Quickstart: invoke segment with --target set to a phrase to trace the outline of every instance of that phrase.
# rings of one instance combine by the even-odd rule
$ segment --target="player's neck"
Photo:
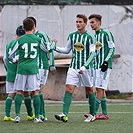
[[[33,34],[33,31],[26,31],[26,34]]]
[[[86,32],[86,29],[82,29],[77,31],[79,32],[77,33],[82,34]]]
[[[102,28],[100,27],[98,27],[94,30],[97,31],[98,31]]]

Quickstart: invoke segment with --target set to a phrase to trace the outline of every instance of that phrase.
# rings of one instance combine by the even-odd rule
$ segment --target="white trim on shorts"
[[[101,69],[98,69],[94,70],[94,84],[95,88],[100,88],[106,90],[107,90],[108,85],[109,81],[109,77],[111,72],[111,69],[109,68],[106,70],[108,71],[102,72]]]
[[[29,92],[33,91],[40,90],[40,84],[39,75],[38,74],[28,75],[17,74],[16,77],[14,84],[16,92],[18,90],[27,91],[31,91]]]
[[[88,87],[92,87],[93,85],[93,74],[92,70],[88,69],[84,70],[86,71],[82,73],[84,74],[79,74],[78,71],[79,73],[79,69],[75,69],[69,68],[67,73],[66,84],[69,84],[77,86],[75,87],[83,86]]]
[[[6,81],[6,92],[7,94],[12,93],[16,93],[15,89],[14,88],[14,82],[12,82]]]

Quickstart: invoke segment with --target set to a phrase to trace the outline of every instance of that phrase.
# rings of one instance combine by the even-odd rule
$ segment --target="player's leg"
[[[44,122],[39,118],[40,108],[40,103],[39,90],[35,90],[37,91],[32,91],[33,93],[33,104],[35,117],[34,120],[35,123]]]
[[[25,89],[26,84],[27,80],[26,82],[27,78],[27,75],[25,75],[17,74],[16,77],[14,84],[14,87],[17,92],[16,93],[14,101],[15,101],[15,112],[16,116],[14,120],[16,123],[20,122],[20,111],[22,102],[23,92]]]
[[[88,99],[89,111],[88,117],[86,118],[84,122],[91,122],[95,120],[95,112],[94,114],[95,106],[95,95],[93,91],[93,72],[90,68],[90,70],[88,69],[82,74],[80,74],[81,85],[82,83],[84,87],[85,85],[86,87],[85,86],[88,95]]]
[[[27,115],[27,120],[31,121],[32,119],[33,121],[34,117],[32,109],[32,104],[31,99],[30,92],[26,91],[24,91],[24,101],[26,108],[28,116]]]
[[[22,90],[18,90],[16,93],[15,100],[14,98],[15,104],[15,112],[16,116],[14,120],[14,122],[18,123],[19,121],[20,123],[20,112],[22,101],[23,91]]]
[[[11,108],[12,104],[12,101],[16,93],[14,90],[14,82],[10,82],[6,81],[6,92],[8,95],[7,99],[6,97],[5,106],[5,114],[4,121],[14,121],[14,119],[10,117]]]
[[[40,107],[40,100],[39,93],[40,89],[39,85],[40,87],[40,82],[38,74],[33,74],[35,75],[28,75],[27,83],[27,87],[30,92],[32,92],[33,96],[33,104],[35,117],[34,120],[35,123],[44,122],[39,119]]]
[[[88,99],[89,109],[89,113],[88,113],[84,115],[86,118],[84,122],[91,122],[95,121],[95,112],[94,114],[95,108],[95,94],[93,92],[93,88],[88,88],[87,92],[88,90]]]
[[[101,103],[102,98],[104,94],[104,90],[100,88],[96,88],[96,96],[95,109],[95,113],[96,115],[99,108],[99,106]]]
[[[95,118],[98,119],[103,119],[108,120],[109,118],[109,116],[107,114],[107,103],[106,96],[106,92],[104,90],[104,96],[102,98],[101,102],[102,114],[100,114]]]
[[[39,112],[41,120],[44,120],[42,121],[47,120],[45,108],[45,102],[44,97],[42,92],[46,83],[48,76],[49,70],[41,69],[39,69],[40,83],[40,90],[39,94],[40,100],[40,114]]]
[[[97,71],[96,84],[95,82],[96,90],[96,103],[95,107],[96,105],[95,112],[96,113],[97,113],[99,106],[102,102],[103,105],[101,106],[103,107],[105,112],[104,111],[105,115],[107,113],[106,110],[107,106],[106,108],[106,100],[104,96],[107,96],[105,94],[105,90],[107,90],[107,86],[109,81],[109,76],[111,72],[111,69],[107,69],[107,71],[103,72],[102,72],[98,70]],[[102,116],[101,114],[97,116],[96,119],[102,119],[103,118],[103,114]]]
[[[67,118],[69,111],[72,100],[72,94],[75,88],[75,86],[73,85],[67,84],[66,87],[66,91],[64,95],[63,102],[63,111],[61,112],[64,112],[59,115],[55,115],[55,118],[58,120],[62,120],[60,121],[67,122],[68,120],[68,116]]]
[[[72,100],[72,94],[74,91],[76,86],[78,86],[80,81],[79,82],[78,72],[76,72],[76,70],[69,68],[67,73],[66,84],[66,89],[63,100],[63,107],[62,114],[58,115],[55,115],[55,118],[58,120],[62,120],[60,121],[67,122],[68,120],[68,116],[67,118],[69,111],[69,110]]]

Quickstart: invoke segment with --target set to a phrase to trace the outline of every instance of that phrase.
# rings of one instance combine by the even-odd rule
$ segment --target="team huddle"
[[[101,22],[102,16],[98,14],[93,14],[89,16],[89,18],[82,14],[77,14],[76,19],[76,23],[77,31],[73,32],[69,34],[67,42],[64,48],[57,46],[57,40],[54,38],[49,38],[47,34],[43,32],[36,29],[36,19],[33,17],[28,17],[23,20],[23,26],[19,26],[16,31],[17,38],[9,43],[6,47],[6,51],[3,59],[5,67],[7,71],[6,80],[6,91],[8,94],[5,104],[5,114],[4,121],[13,121],[16,123],[20,122],[20,112],[23,96],[27,112],[27,120],[33,120],[36,124],[47,120],[45,109],[45,104],[43,95],[42,90],[47,81],[49,70],[52,74],[56,74],[56,70],[54,62],[54,51],[61,53],[67,54],[72,50],[72,57],[70,65],[67,73],[66,82],[66,88],[63,101],[63,108],[61,114],[55,114],[55,118],[60,121],[67,122],[68,118],[69,109],[72,101],[72,94],[77,86],[85,86],[88,96],[89,113],[83,115],[86,117],[85,122],[90,122],[94,121],[98,119],[102,119],[106,120],[110,118],[107,114],[106,97],[105,89],[106,91],[112,67],[112,58],[114,54],[115,48],[114,42],[114,38],[111,32],[107,29],[101,28]],[[15,111],[16,117],[13,119],[10,115],[11,108],[13,97],[15,104]],[[90,22],[91,29],[95,31],[94,35],[88,32],[86,29],[88,18]],[[102,114],[97,115],[100,103],[102,108]],[[34,113],[31,104],[31,99],[30,92],[33,96],[33,101]],[[96,93],[94,92],[94,88],[96,89]]]

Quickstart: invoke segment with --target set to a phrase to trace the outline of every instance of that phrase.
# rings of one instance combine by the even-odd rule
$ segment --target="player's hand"
[[[50,66],[50,72],[53,76],[56,72],[56,70],[55,66]]]
[[[108,62],[104,61],[100,68],[101,68],[101,71],[104,72],[108,69]]]
[[[54,70],[50,70],[50,72],[53,76],[55,74],[57,70],[56,69]]]
[[[58,40],[55,38],[50,38],[50,40],[56,42],[57,44]]]
[[[79,71],[78,73],[80,74],[84,74],[82,73],[86,71],[86,68],[83,66],[82,66]]]
[[[79,70],[78,74],[79,72],[79,74],[83,74],[82,70]]]

